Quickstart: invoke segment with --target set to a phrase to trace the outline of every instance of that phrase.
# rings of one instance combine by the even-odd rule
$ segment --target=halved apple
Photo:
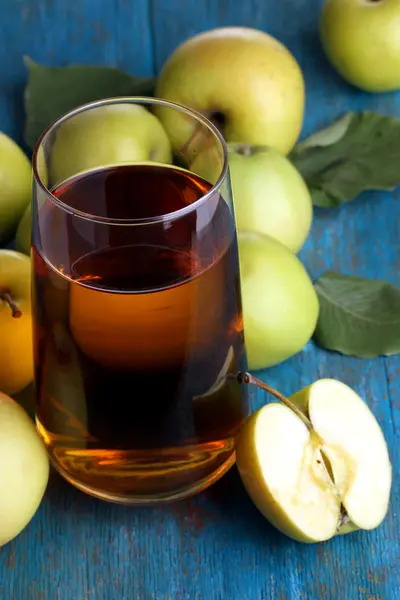
[[[244,484],[252,500],[267,519],[282,532],[298,541],[305,542],[324,541],[339,533],[347,533],[358,528],[373,529],[381,523],[387,513],[391,484],[391,465],[385,440],[376,419],[366,404],[351,388],[336,380],[322,379],[301,390],[284,403],[275,403],[264,406],[250,417],[239,434],[237,442],[237,465]]]
[[[335,534],[340,516],[340,499],[326,469],[317,443],[305,425],[291,409],[280,403],[273,403],[265,406],[251,416],[240,434],[236,449],[237,465],[244,484],[255,505],[276,528],[296,540],[306,542],[315,542],[329,539]]]
[[[321,379],[293,395],[290,399],[301,408],[309,418],[315,431],[321,439],[321,450],[329,462],[336,487],[340,495],[341,501],[350,521],[359,529],[373,529],[383,521],[388,507],[392,476],[392,471],[386,442],[378,422],[366,403],[350,387],[339,381],[331,379]]]

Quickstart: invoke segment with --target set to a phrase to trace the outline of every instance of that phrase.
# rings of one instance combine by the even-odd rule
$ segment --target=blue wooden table
[[[244,490],[235,468],[210,490],[190,500],[160,508],[132,509],[103,503],[79,493],[53,473],[43,504],[32,522],[18,538],[0,550],[0,600],[12,600],[396,600],[400,599],[399,501],[400,357],[360,360],[326,352],[310,344],[298,356],[261,374],[274,386],[287,395],[321,377],[335,377],[354,387],[369,402],[385,432],[394,466],[394,485],[389,513],[382,527],[370,533],[360,532],[317,545],[299,545],[276,532],[257,512]],[[280,38],[297,57],[306,78],[307,100],[303,137],[347,110],[367,108],[400,116],[400,94],[366,95],[345,84],[330,67],[322,54],[318,39],[320,0],[79,0],[0,0],[0,128],[21,143],[23,122],[22,93],[26,75],[22,59],[25,54],[48,65],[63,65],[73,62],[118,66],[136,75],[156,75],[169,53],[185,38],[207,28],[225,25],[245,25],[260,28]],[[351,274],[383,278],[400,285],[400,190],[394,193],[367,193],[351,204],[335,210],[317,211],[311,236],[300,254],[313,278],[329,268]],[[255,394],[252,408],[258,408],[265,399]]]

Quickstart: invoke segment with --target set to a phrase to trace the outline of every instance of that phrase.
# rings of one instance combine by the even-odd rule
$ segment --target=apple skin
[[[226,141],[275,147],[284,154],[290,152],[298,137],[303,123],[305,96],[303,75],[295,59],[286,47],[273,37],[261,31],[245,27],[223,27],[201,33],[185,41],[174,51],[165,64],[158,78],[155,93],[157,97],[167,99],[197,110],[218,124]],[[185,145],[193,133],[194,122],[185,116],[158,106],[156,111],[176,149]]]
[[[299,259],[287,248],[272,237],[240,230],[238,236],[245,340],[249,366],[251,370],[267,368],[283,361],[300,351],[309,340],[314,332],[319,312],[319,304],[317,295],[308,274]]]
[[[22,313],[21,318],[13,318],[10,305],[0,298],[0,329],[1,333],[0,356],[0,391],[12,395],[19,392],[32,381],[34,372],[33,363],[32,319],[31,308],[31,267],[30,258],[24,254],[10,250],[0,250],[0,287],[9,291],[14,301]]]
[[[320,25],[320,35],[322,44],[326,54],[331,63],[346,81],[367,92],[389,92],[400,88],[400,38],[399,34],[400,4],[399,0],[327,0],[322,11]]]
[[[32,184],[31,165],[27,157],[22,150],[13,140],[0,131],[0,241],[0,245],[9,240],[13,235],[24,212],[32,197]]]
[[[15,238],[15,246],[16,250],[24,254],[29,255],[31,250],[32,216],[32,207],[30,203],[24,213],[22,217],[18,226]]]
[[[242,153],[231,148],[229,154],[229,163],[237,227],[244,230],[253,231],[269,235],[282,243],[295,253],[299,251],[307,237],[311,227],[313,211],[310,193],[304,179],[288,159],[275,150],[261,147],[250,149],[245,147]]]
[[[36,431],[34,424],[23,408],[6,395],[0,392],[0,479],[1,483],[0,498],[0,514],[6,517],[0,520],[0,547],[17,536],[26,526],[34,515],[42,499],[47,485],[49,474],[49,463],[46,450]]]
[[[126,163],[154,161],[164,163],[170,163],[172,159],[169,139],[157,117],[142,106],[137,104],[118,104],[98,107],[81,113],[61,124],[53,148],[50,163],[50,176],[51,184],[56,185],[79,173],[95,168]]]

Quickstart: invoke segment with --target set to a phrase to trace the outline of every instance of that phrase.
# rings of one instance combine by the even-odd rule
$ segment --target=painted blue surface
[[[259,514],[245,493],[235,468],[210,490],[191,500],[160,508],[130,509],[102,503],[80,493],[53,475],[44,502],[32,522],[17,539],[0,550],[0,600],[399,600],[400,594],[399,505],[400,357],[359,360],[325,352],[310,344],[298,356],[261,375],[287,395],[320,377],[333,376],[353,386],[369,403],[383,426],[394,466],[394,484],[389,515],[379,530],[352,534],[320,545],[302,546],[277,533]],[[304,72],[307,90],[307,106],[303,137],[349,109],[369,108],[400,117],[400,94],[368,95],[351,88],[336,75],[325,60],[318,41],[317,25],[321,2],[317,0],[79,0],[0,0],[0,128],[21,142],[23,125],[22,90],[26,75],[22,59],[24,54],[46,64],[61,65],[73,62],[115,65],[142,76],[158,72],[169,53],[190,34],[221,25],[248,25],[268,31],[283,41],[294,53]],[[394,193],[365,193],[354,203],[336,210],[317,211],[312,232],[300,255],[313,277],[328,269],[386,279],[400,285],[400,190]],[[262,405],[263,397],[254,395],[253,408]]]

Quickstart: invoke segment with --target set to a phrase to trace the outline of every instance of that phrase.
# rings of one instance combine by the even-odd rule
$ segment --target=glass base
[[[143,450],[133,449],[83,448],[77,443],[51,433],[36,419],[37,429],[45,444],[53,467],[69,482],[79,489],[91,495],[106,501],[129,505],[153,505],[182,499],[197,494],[211,485],[230,469],[235,462],[235,437],[231,436],[225,439],[196,444]]]
[[[49,456],[51,464],[62,477],[74,486],[87,494],[107,502],[130,506],[152,506],[181,500],[195,495],[203,491],[216,482],[235,464],[236,456],[234,451],[217,469],[196,483],[188,485],[182,485],[179,489],[169,492],[149,494],[136,494],[129,495],[110,492],[106,490],[93,487],[73,477],[69,472],[65,470],[53,456]],[[135,473],[131,473],[130,478],[135,477]]]

